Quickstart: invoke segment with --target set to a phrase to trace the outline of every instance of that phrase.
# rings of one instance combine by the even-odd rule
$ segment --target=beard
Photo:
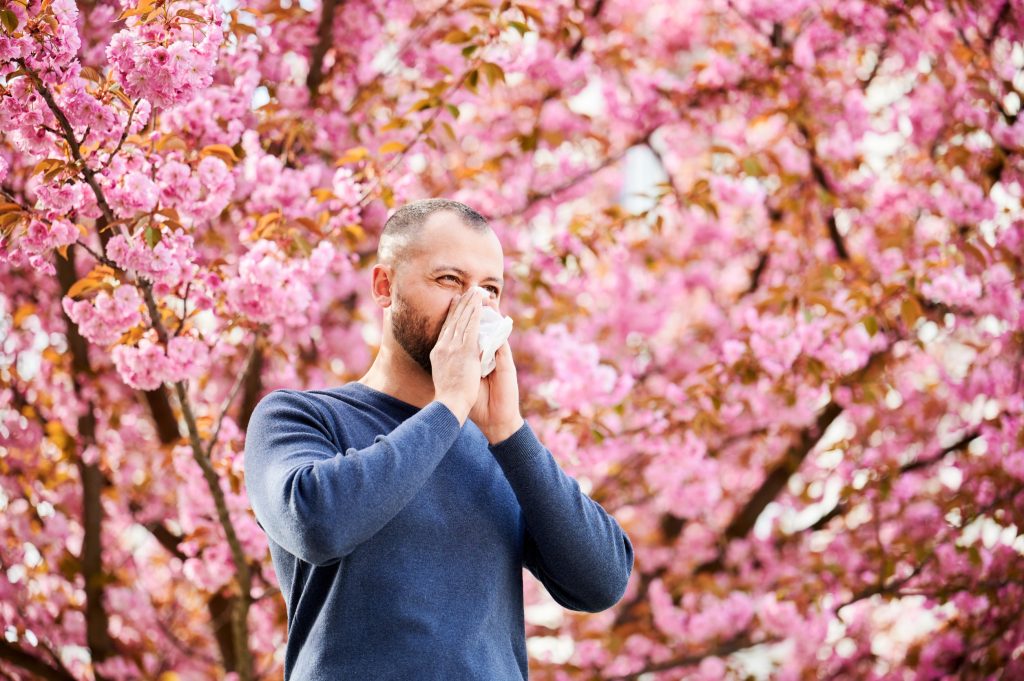
[[[437,341],[441,330],[440,326],[432,335],[429,330],[430,322],[428,317],[420,314],[396,290],[395,295],[395,304],[391,315],[392,333],[396,341],[417,364],[426,372],[428,376],[432,376],[432,369],[430,354]]]

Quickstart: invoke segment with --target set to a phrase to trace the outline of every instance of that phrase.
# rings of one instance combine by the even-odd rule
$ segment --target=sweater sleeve
[[[551,454],[538,439],[527,421],[507,439],[489,446],[517,497],[524,516],[526,528],[523,553],[523,563],[559,604],[571,610],[597,612],[610,608],[618,602],[624,593],[633,568],[634,556],[632,544],[616,520],[580,489],[578,482],[563,471]]]
[[[376,435],[373,444],[362,449],[346,448],[342,454],[332,439],[331,430],[315,399],[294,390],[280,389],[267,394],[255,407],[247,427],[244,452],[245,487],[257,521],[272,540],[300,559],[315,566],[336,562],[374,535],[413,499],[461,433],[459,419],[440,401],[431,402],[387,434]]]

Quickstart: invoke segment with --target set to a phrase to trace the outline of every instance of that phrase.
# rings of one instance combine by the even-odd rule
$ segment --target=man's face
[[[440,334],[452,299],[478,285],[488,290],[491,295],[484,303],[497,311],[501,291],[504,258],[500,242],[492,231],[478,232],[464,225],[455,214],[440,211],[430,216],[420,235],[421,250],[411,263],[401,263],[402,275],[393,285],[393,305],[390,313],[393,338],[428,375],[433,375],[430,354]]]

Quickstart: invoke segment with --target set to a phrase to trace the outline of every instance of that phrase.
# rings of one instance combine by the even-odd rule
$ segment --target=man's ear
[[[375,301],[383,308],[389,307],[392,303],[393,289],[393,280],[394,272],[392,267],[388,265],[378,263],[374,265],[372,271],[371,292]]]

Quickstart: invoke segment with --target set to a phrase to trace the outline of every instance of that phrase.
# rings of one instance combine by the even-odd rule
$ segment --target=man
[[[481,306],[498,307],[503,285],[503,253],[499,240],[481,215],[460,202],[429,198],[403,206],[385,224],[372,273],[372,295],[384,311],[383,340],[373,364],[361,379],[326,390],[274,390],[259,402],[248,425],[244,459],[247,491],[256,517],[268,536],[272,559],[286,605],[288,629],[284,680],[519,680],[528,678],[523,612],[522,567],[528,568],[561,606],[594,613],[611,607],[623,596],[633,565],[633,546],[621,527],[560,468],[520,413],[516,370],[508,341],[496,352],[496,368],[482,379],[478,331]]]

